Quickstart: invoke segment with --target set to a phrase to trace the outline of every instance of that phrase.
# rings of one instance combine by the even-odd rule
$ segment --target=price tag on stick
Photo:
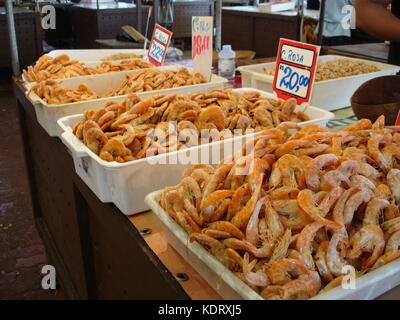
[[[213,49],[213,16],[192,16],[192,58],[194,71],[202,74],[207,81],[211,80],[212,59]]]
[[[164,28],[157,24],[156,23],[153,33],[149,48],[148,55],[148,60],[153,64],[157,66],[163,65],[168,47],[171,39],[172,33],[168,30]]]
[[[311,97],[319,54],[320,48],[321,47],[285,39],[281,39],[279,45],[273,87],[279,98],[285,99],[294,98],[297,100],[298,105],[309,102]]]

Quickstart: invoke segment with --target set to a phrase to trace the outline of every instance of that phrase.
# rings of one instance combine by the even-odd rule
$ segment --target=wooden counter
[[[14,8],[14,17],[20,66],[22,68],[36,61],[43,53],[41,33],[40,29],[41,27],[39,14],[27,8]],[[7,67],[11,67],[11,55],[9,43],[9,32],[7,26],[5,8],[0,8],[0,68]]]
[[[222,11],[222,45],[227,44],[231,44],[234,50],[251,50],[256,52],[256,57],[261,58],[275,56],[278,46],[280,38],[286,38],[295,40],[299,40],[300,26],[300,20],[295,11],[289,11],[278,13],[267,13],[261,12],[258,8],[251,6],[244,6],[240,7],[224,7]]]

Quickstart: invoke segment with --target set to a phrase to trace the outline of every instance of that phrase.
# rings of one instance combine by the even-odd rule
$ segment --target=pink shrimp
[[[339,224],[333,221],[327,219],[323,217],[326,214],[324,209],[322,209],[316,206],[313,199],[313,194],[311,190],[305,189],[300,192],[298,196],[297,201],[300,207],[315,221],[326,226],[335,230],[342,228]]]
[[[337,156],[333,154],[325,154],[317,157],[312,160],[307,166],[305,170],[305,178],[307,185],[311,190],[315,192],[320,189],[320,179],[319,175],[323,167],[329,166],[337,164],[339,160]]]
[[[383,232],[380,227],[371,224],[363,227],[351,238],[350,243],[351,248],[347,253],[347,257],[351,259],[359,258],[363,252],[371,253],[370,257],[363,263],[363,268],[368,268],[372,266],[382,254],[384,250],[385,246],[385,241]]]
[[[327,252],[327,263],[330,271],[336,276],[343,274],[343,269],[346,264],[341,258],[341,255],[338,250],[338,245],[341,243],[345,245],[346,245],[346,239],[343,234],[339,232],[340,233],[335,233],[330,240]]]
[[[365,211],[365,215],[363,220],[363,224],[364,226],[370,224],[379,225],[379,221],[383,211],[384,210],[390,206],[390,205],[389,201],[382,199],[377,198],[373,198],[373,199],[369,201]]]
[[[309,269],[314,269],[315,264],[312,255],[312,244],[316,235],[317,231],[323,227],[323,224],[315,222],[304,227],[297,239],[296,245],[297,249],[300,253],[304,262]]]
[[[256,272],[252,272],[252,270],[257,262],[257,260],[256,259],[249,263],[249,255],[247,252],[244,254],[243,263],[243,267],[242,265],[244,276],[247,282],[253,285],[263,287],[270,285],[270,281],[268,277],[264,271],[260,270]]]

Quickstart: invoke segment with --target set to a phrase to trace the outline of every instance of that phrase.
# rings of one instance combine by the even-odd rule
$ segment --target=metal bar
[[[324,18],[325,14],[326,0],[321,0],[320,3],[320,15],[319,20],[318,37],[318,42],[317,40],[318,45],[322,45],[323,34],[324,26]]]
[[[220,51],[221,50],[221,46],[222,26],[222,0],[216,0],[215,5],[215,12],[216,28],[215,45],[215,49],[216,51]]]
[[[12,63],[12,68],[14,76],[19,76],[20,74],[20,67],[19,60],[17,43],[15,26],[13,8],[12,0],[6,0],[7,25],[8,29],[9,38]]]
[[[143,34],[142,21],[142,1],[140,0],[136,0],[136,4],[137,20],[137,30],[142,34]]]

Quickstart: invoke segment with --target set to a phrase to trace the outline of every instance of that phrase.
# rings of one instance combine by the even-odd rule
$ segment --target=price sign
[[[213,17],[209,16],[192,16],[192,58],[194,71],[202,74],[206,80],[210,81],[211,77],[212,62],[213,40]]]
[[[159,66],[163,64],[165,59],[167,49],[171,40],[172,32],[162,27],[156,23],[153,33],[149,48],[148,55],[148,59],[153,65]]]
[[[299,105],[305,102],[310,102],[312,91],[319,54],[320,47],[285,39],[281,39],[279,44],[277,60],[273,85],[274,90],[280,98],[285,99],[294,97]]]

